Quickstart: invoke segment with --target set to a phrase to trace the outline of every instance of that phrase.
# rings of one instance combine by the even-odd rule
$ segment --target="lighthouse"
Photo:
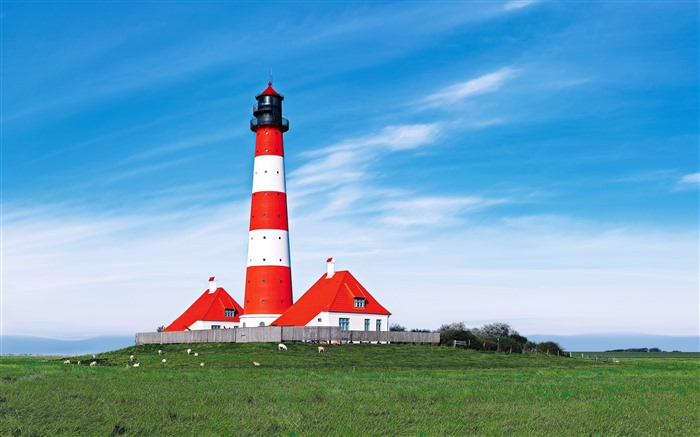
[[[272,88],[272,83],[268,83],[268,87],[261,93],[256,96],[257,103],[253,108],[253,117],[250,122],[250,129],[256,134],[255,148],[246,276],[244,303],[244,314],[240,316],[241,327],[267,326],[292,306],[292,291],[285,175],[284,170],[284,158],[283,135],[289,128],[288,120],[282,117],[282,102],[284,98]]]

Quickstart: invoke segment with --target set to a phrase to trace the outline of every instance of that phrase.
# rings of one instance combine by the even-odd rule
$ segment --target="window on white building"
[[[365,331],[369,331],[370,327],[370,319],[364,319],[364,329]]]
[[[365,298],[354,298],[354,307],[357,308],[365,308],[366,300]]]
[[[349,318],[339,318],[339,326],[342,332],[343,331],[348,331],[349,329]]]
[[[376,331],[381,331],[381,319],[376,319]]]
[[[224,312],[224,316],[227,317],[235,317],[235,309],[225,309]]]
[[[219,330],[221,329],[221,325],[212,325],[211,328],[213,330]]]

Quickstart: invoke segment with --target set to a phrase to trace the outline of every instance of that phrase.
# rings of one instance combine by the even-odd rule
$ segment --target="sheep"
[[[96,359],[96,355],[94,353],[92,356],[93,359]]]
[[[70,364],[70,359],[66,359],[68,360],[63,361],[63,364]]]
[[[192,350],[191,349],[187,349],[187,354],[190,355]]]
[[[334,345],[339,345],[341,344],[340,340],[335,340],[331,343]]]
[[[162,355],[162,350],[158,350],[158,355]]]
[[[321,353],[325,353],[326,351],[325,347],[321,346],[318,347],[318,352]]]
[[[166,363],[167,360],[164,358],[163,360],[162,358],[162,363]]]
[[[97,366],[97,362],[95,361],[91,361],[93,362],[90,362],[89,366]]]
[[[81,361],[79,360],[77,363],[77,365],[81,365]]]
[[[200,367],[204,367],[205,366],[204,362],[201,362],[200,365]]]
[[[261,364],[255,361],[253,361],[253,365],[257,367],[261,366],[259,365]]]
[[[129,359],[131,360],[129,361],[134,361],[134,357],[135,359],[134,355],[130,355]]]
[[[195,357],[198,357],[199,355],[196,351],[194,354]]]
[[[139,364],[138,362],[134,364],[133,367],[140,367],[140,362]]]
[[[281,343],[279,344],[278,345],[278,349],[279,351],[286,350],[284,351],[288,350],[287,346]]]

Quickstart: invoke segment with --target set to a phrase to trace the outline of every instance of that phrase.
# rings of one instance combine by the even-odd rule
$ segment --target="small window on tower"
[[[357,308],[365,308],[366,300],[365,298],[354,298],[354,307]]]
[[[225,309],[224,312],[224,316],[230,318],[235,317],[235,314],[236,310],[234,309]]]

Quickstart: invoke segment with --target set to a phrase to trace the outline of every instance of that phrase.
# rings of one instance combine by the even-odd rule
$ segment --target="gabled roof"
[[[277,326],[304,326],[320,313],[325,311],[333,312],[390,315],[391,313],[380,304],[357,280],[349,271],[338,271],[328,279],[326,273],[303,295],[298,299],[296,303],[271,324]],[[364,308],[354,308],[354,298],[362,298],[366,299]]]
[[[180,316],[168,326],[163,331],[184,331],[198,320],[217,321],[239,322],[239,316],[243,313],[243,309],[223,288],[219,287],[212,294],[208,288],[181,316]],[[235,317],[224,317],[224,309],[235,309]]]

